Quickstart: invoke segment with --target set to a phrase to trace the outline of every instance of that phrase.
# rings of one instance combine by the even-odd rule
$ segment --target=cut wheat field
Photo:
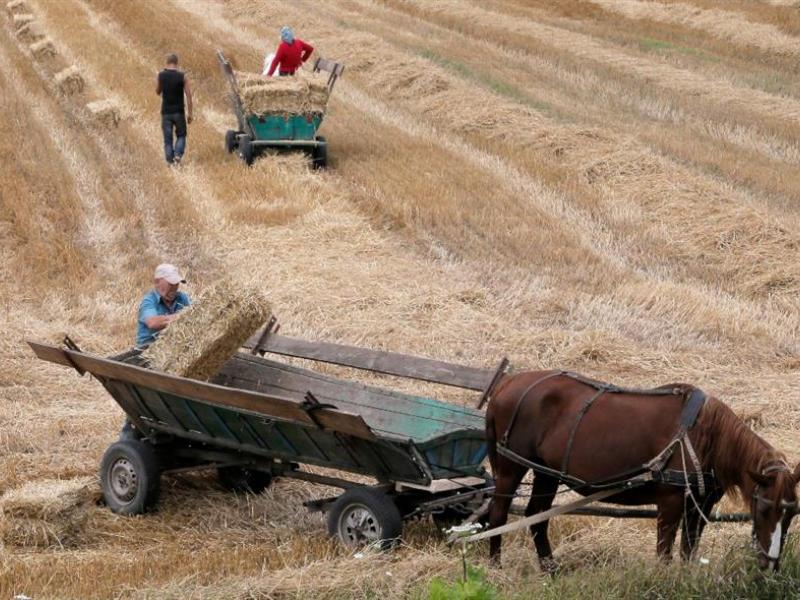
[[[0,7],[0,364],[0,494],[44,480],[90,478],[122,425],[123,413],[97,381],[36,360],[24,340],[58,342],[66,332],[84,348],[103,356],[132,347],[138,303],[158,262],[179,264],[194,295],[229,274],[261,287],[287,335],[410,353],[492,369],[504,355],[518,368],[563,368],[633,387],[685,380],[724,400],[793,464],[800,460],[800,90],[800,11],[789,0],[619,0],[440,0],[296,0],[25,0]],[[130,519],[90,505],[69,545],[0,546],[0,597],[59,598],[426,598],[431,578],[458,579],[461,557],[430,522],[413,523],[395,552],[359,557],[328,538],[323,517],[306,513],[301,503],[331,491],[298,481],[279,481],[260,496],[232,496],[207,474],[165,476],[162,499],[155,513]],[[663,566],[656,562],[654,522],[567,517],[553,522],[554,553],[565,569],[556,581],[540,574],[527,531],[506,536],[502,571],[489,570],[489,584],[503,597],[583,597],[609,584],[608,597],[673,597],[685,576],[720,582],[743,571],[750,531],[746,525],[714,524],[708,529],[699,553],[708,564]],[[332,95],[322,130],[330,145],[330,169],[312,172],[301,155],[266,156],[249,168],[223,150],[224,132],[235,125],[214,51],[221,47],[241,71],[258,71],[287,23],[321,55],[342,62],[346,68]],[[183,166],[170,170],[164,163],[154,79],[168,52],[176,52],[194,87],[195,113]],[[446,401],[472,405],[477,397],[434,389]],[[469,562],[487,567],[486,547],[475,546]],[[602,573],[637,573],[639,588]]]

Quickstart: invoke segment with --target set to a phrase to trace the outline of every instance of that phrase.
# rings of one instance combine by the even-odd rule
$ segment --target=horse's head
[[[760,472],[748,472],[755,485],[751,500],[751,510],[753,522],[752,534],[754,547],[758,555],[758,564],[761,569],[778,570],[779,560],[785,537],[792,519],[798,513],[798,500],[796,487],[800,478],[800,463],[793,472],[784,461],[767,464]]]

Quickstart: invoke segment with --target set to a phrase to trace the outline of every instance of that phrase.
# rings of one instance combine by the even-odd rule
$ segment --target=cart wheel
[[[155,505],[159,495],[160,472],[155,451],[148,443],[136,440],[124,440],[112,444],[105,453],[101,462],[100,475],[102,492],[107,505],[115,513],[127,515],[142,514]]]
[[[268,472],[237,466],[229,466],[227,467],[219,467],[217,471],[220,484],[225,488],[231,491],[248,493],[259,494],[271,485],[272,481],[272,475]]]
[[[320,142],[320,145],[313,147],[311,155],[312,161],[312,168],[317,169],[322,169],[327,168],[328,163],[327,154],[327,143],[324,136],[317,136],[317,141]]]
[[[238,147],[240,152],[240,156],[248,166],[252,165],[254,158],[254,148],[252,144],[252,138],[248,135],[244,135],[239,138]]]
[[[225,137],[225,150],[229,153],[233,153],[237,146],[237,132],[233,130],[227,130]]]
[[[382,549],[388,549],[399,539],[402,529],[402,518],[397,506],[391,497],[380,491],[364,487],[347,489],[333,504],[328,515],[328,529],[330,535],[339,537],[342,542],[349,546],[360,546],[374,543]]]

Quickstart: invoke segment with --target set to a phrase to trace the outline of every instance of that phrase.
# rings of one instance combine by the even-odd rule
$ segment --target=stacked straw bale
[[[25,12],[29,9],[23,0],[11,0],[6,4],[6,8],[9,14],[13,16],[13,15],[20,14]]]
[[[84,477],[70,480],[45,480],[30,482],[18,488],[6,492],[0,499],[0,539],[7,545],[29,547],[70,546],[77,542],[88,516],[88,509],[97,503],[100,497],[100,489],[95,477]]]
[[[190,307],[182,311],[179,318],[168,326],[144,353],[151,368],[188,378],[207,380],[214,376],[224,364],[260,326],[264,324],[271,314],[270,304],[259,289],[251,285],[243,285],[230,279],[225,279],[210,288]]]
[[[23,42],[29,44],[36,42],[45,38],[45,33],[36,21],[31,21],[24,24],[16,30],[17,37]]]
[[[88,103],[86,107],[90,113],[94,122],[104,127],[109,128],[116,127],[119,123],[121,119],[120,112],[116,103],[111,100],[99,100]]]
[[[80,72],[76,66],[72,66],[64,69],[55,75],[55,81],[62,94],[69,95],[76,94],[82,92],[85,86],[85,82]]]
[[[57,52],[52,42],[48,37],[41,40],[30,44],[29,47],[34,57],[39,60],[43,60],[55,57]]]
[[[34,15],[31,13],[15,12],[17,13],[12,14],[12,23],[15,30],[20,30],[18,29],[34,21],[35,19]]]
[[[244,111],[253,114],[291,114],[324,113],[328,102],[329,94],[326,77],[318,73],[311,73],[300,70],[295,76],[279,77],[267,77],[252,73],[238,72],[237,77],[240,89]]]

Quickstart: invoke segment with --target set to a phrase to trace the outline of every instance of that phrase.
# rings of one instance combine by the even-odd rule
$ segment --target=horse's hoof
[[[541,571],[550,575],[555,575],[559,571],[560,567],[559,563],[551,557],[545,557],[539,559]]]

